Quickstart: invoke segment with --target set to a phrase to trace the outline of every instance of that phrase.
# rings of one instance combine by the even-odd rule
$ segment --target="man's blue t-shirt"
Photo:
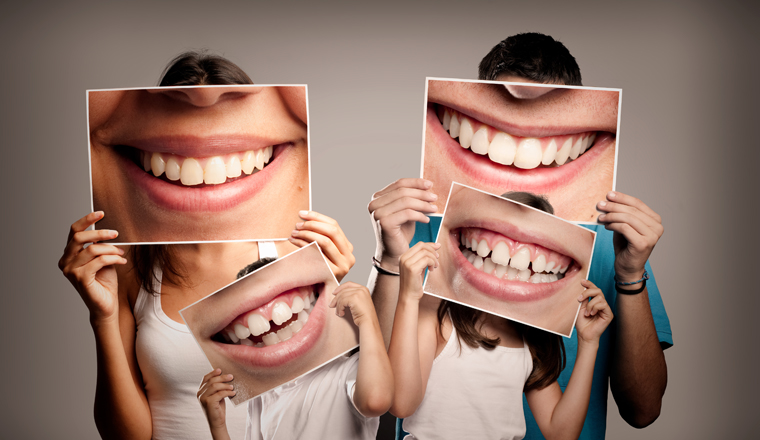
[[[579,439],[584,440],[601,439],[605,438],[609,371],[611,351],[611,343],[615,326],[610,326],[601,337],[595,365],[589,407],[583,429]],[[596,241],[589,274],[589,280],[602,290],[607,301],[614,311],[617,293],[614,282],[614,261],[613,232],[606,230],[603,225],[583,225],[596,233]],[[647,285],[651,309],[659,340],[662,346],[667,348],[673,345],[670,323],[651,268],[647,262],[646,269],[650,276]],[[564,392],[571,375],[577,355],[577,332],[574,331],[571,338],[563,338],[567,360],[566,366],[557,381]],[[410,246],[420,241],[427,242],[435,241],[442,220],[441,216],[430,216],[430,223],[417,223],[414,236]],[[527,402],[523,396],[523,402],[527,428],[525,439],[535,440],[544,438],[528,406]]]

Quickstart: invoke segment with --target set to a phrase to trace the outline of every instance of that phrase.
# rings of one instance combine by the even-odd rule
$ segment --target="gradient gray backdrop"
[[[69,225],[89,211],[85,88],[154,86],[165,63],[180,51],[205,47],[232,59],[260,83],[308,83],[309,93],[314,208],[337,219],[354,245],[357,264],[348,279],[365,283],[375,242],[366,208],[371,194],[397,178],[419,175],[425,76],[476,78],[478,61],[498,40],[520,31],[547,32],[566,44],[579,62],[585,84],[624,89],[617,189],[641,198],[664,217],[665,233],[651,259],[673,327],[675,346],[666,352],[670,380],[659,420],[641,432],[626,426],[610,402],[608,438],[748,438],[757,431],[757,315],[757,191],[758,142],[750,132],[757,120],[758,33],[749,29],[757,22],[759,8],[732,1],[624,4],[608,2],[445,2],[407,4],[387,1],[363,5],[348,3],[162,2],[61,2],[4,4],[0,32],[5,47],[0,73],[3,211],[3,281],[0,414],[1,438],[97,438],[92,412],[96,370],[94,342],[85,305],[55,266],[63,250]]]

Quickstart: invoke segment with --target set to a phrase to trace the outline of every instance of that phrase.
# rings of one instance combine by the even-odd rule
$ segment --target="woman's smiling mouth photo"
[[[298,222],[298,210],[310,210],[310,198],[306,96],[306,86],[200,86],[123,90],[88,90],[88,103],[93,209],[104,211],[105,216],[98,228],[118,230],[120,242],[168,242],[288,238],[291,224]]]
[[[534,208],[469,187],[453,183],[437,240],[441,245],[439,267],[429,273],[423,290],[427,293],[568,337],[572,331],[579,305],[577,298],[585,288],[579,282],[587,277],[595,239],[594,232]]]
[[[557,216],[571,221],[596,222],[595,204],[614,188],[614,183],[620,90],[454,80],[443,80],[428,78],[423,157],[423,177],[434,182],[433,189],[439,197],[437,204],[440,213],[446,202],[446,192],[454,180],[497,195],[512,190],[546,195],[554,207]]]
[[[339,317],[328,307],[338,283],[316,244],[311,244],[265,266],[182,310],[181,314],[212,366],[233,375],[236,394],[232,401],[236,405],[296,378],[322,365],[358,345],[358,332],[350,317]]]

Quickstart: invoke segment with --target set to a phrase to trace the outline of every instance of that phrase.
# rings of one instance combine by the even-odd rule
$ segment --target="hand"
[[[441,245],[438,243],[425,243],[421,242],[416,244],[400,257],[400,285],[399,300],[403,297],[410,299],[419,301],[422,297],[423,293],[423,286],[424,272],[426,268],[432,270],[438,267],[438,260],[439,256],[437,252]]]
[[[661,217],[650,208],[638,199],[619,192],[609,192],[607,196],[607,201],[598,202],[597,209],[604,212],[598,218],[600,223],[604,224],[606,229],[614,231],[613,241],[615,249],[615,271],[620,282],[632,282],[641,278],[645,269],[645,264],[664,230]]]
[[[336,316],[344,317],[346,307],[350,310],[355,325],[359,327],[365,322],[377,319],[369,291],[366,287],[352,282],[348,282],[335,289],[334,296],[328,307],[336,309]]]
[[[415,221],[425,223],[430,221],[425,213],[437,213],[437,206],[433,204],[438,197],[430,190],[432,182],[419,178],[405,178],[396,181],[373,195],[368,207],[369,212],[372,217],[377,243],[376,257],[387,270],[397,271],[399,257],[409,249],[409,244],[414,235]]]
[[[576,327],[578,334],[579,343],[583,342],[596,344],[604,331],[614,317],[610,307],[606,300],[602,291],[591,282],[587,280],[582,280],[580,284],[587,289],[578,297],[578,301],[582,303],[578,315],[576,323]]]
[[[299,215],[304,221],[296,224],[289,241],[299,247],[305,246],[312,242],[317,242],[328,261],[330,267],[339,283],[355,263],[355,258],[353,254],[353,246],[348,240],[338,223],[334,219],[313,211],[300,211]]]
[[[222,375],[221,369],[216,369],[204,376],[201,384],[197,393],[197,397],[207,418],[211,430],[226,428],[226,405],[224,399],[226,397],[233,397],[236,393],[232,384],[230,382],[234,379],[231,374]]]
[[[97,242],[117,238],[117,231],[109,230],[88,230],[86,229],[104,217],[104,213],[100,211],[91,213],[72,224],[70,230],[67,243],[63,255],[59,261],[58,267],[79,293],[89,310],[92,322],[118,318],[118,282],[114,264],[126,264],[127,260],[123,257],[124,251],[116,246]]]

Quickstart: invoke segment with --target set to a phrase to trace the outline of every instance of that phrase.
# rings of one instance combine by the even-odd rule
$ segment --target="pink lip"
[[[270,139],[247,135],[232,135],[201,137],[189,135],[169,135],[138,139],[120,140],[118,145],[124,145],[151,152],[169,153],[189,157],[207,157],[211,155],[221,155],[243,151],[264,149],[269,146],[281,144],[283,140]]]
[[[315,347],[324,330],[326,318],[326,301],[324,292],[321,292],[312,311],[310,312],[308,320],[301,330],[290,339],[270,346],[260,347],[255,347],[243,345],[224,344],[211,340],[212,346],[225,356],[238,363],[252,367],[269,368],[282,366],[295,359],[300,358]],[[221,326],[217,332],[226,326],[228,322]],[[239,313],[233,316],[237,317]]]
[[[536,301],[551,297],[556,293],[563,290],[580,269],[575,260],[562,279],[551,283],[535,283],[504,280],[485,273],[475,268],[463,255],[459,248],[459,238],[453,234],[449,234],[448,244],[450,253],[453,257],[454,263],[467,283],[485,295],[509,302],[527,302]],[[497,230],[501,234],[518,241],[529,242],[537,242],[530,239],[531,235],[517,232],[516,228],[511,225],[503,225]],[[458,226],[455,230],[462,227],[479,227],[496,231],[497,229],[487,227],[481,223],[477,225]],[[551,244],[543,243],[538,244],[551,249]]]
[[[598,157],[614,144],[614,139],[610,134],[598,135],[594,146],[576,159],[561,166],[550,168],[538,168],[525,170],[492,162],[487,156],[482,156],[465,149],[444,130],[433,108],[429,106],[427,110],[426,125],[436,143],[442,146],[443,153],[464,173],[483,187],[498,188],[502,190],[526,191],[538,194],[545,194],[568,184],[577,177],[589,172],[592,165]]]
[[[170,183],[155,177],[150,173],[146,172],[126,157],[119,155],[122,167],[126,170],[131,181],[155,204],[167,210],[186,212],[218,212],[230,209],[255,196],[271,179],[277,172],[281,164],[287,159],[290,154],[292,144],[279,144],[274,149],[272,159],[266,167],[254,174],[239,178],[234,181],[217,185],[209,185],[201,187],[188,187],[177,184]],[[213,151],[218,154],[222,152]],[[184,155],[188,153],[183,151]]]

